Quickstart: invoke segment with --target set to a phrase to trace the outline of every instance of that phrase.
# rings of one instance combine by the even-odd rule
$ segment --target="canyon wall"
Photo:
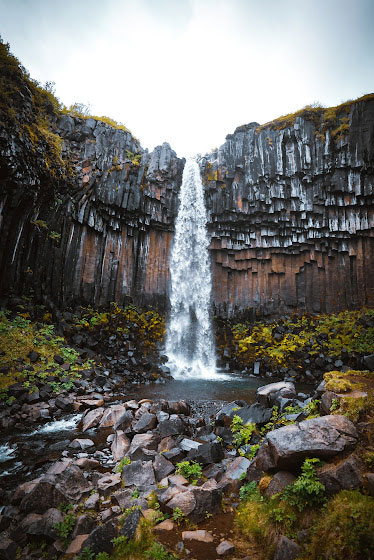
[[[217,151],[200,160],[206,190],[214,278],[214,302],[217,316],[276,315],[295,311],[326,312],[374,304],[374,96],[367,96],[363,100],[327,110],[313,108],[263,126],[253,123],[238,128]]]
[[[264,126],[253,123],[238,128],[217,151],[200,159],[208,209],[214,283],[213,296],[216,315],[224,317],[274,315],[296,311],[328,311],[374,304],[374,227],[373,204],[374,163],[374,95],[350,104],[328,121],[323,110],[301,111],[288,121],[274,122]],[[165,309],[167,302],[169,270],[168,263],[184,163],[166,143],[148,154],[130,132],[99,119],[60,114],[50,119],[58,156],[65,167],[64,173],[51,172],[51,161],[41,144],[30,142],[17,126],[0,127],[0,239],[1,261],[0,279],[4,302],[9,295],[35,295],[40,302],[50,301],[65,307],[77,304],[106,305],[110,302],[149,304]],[[27,107],[27,87],[22,96],[22,106]]]

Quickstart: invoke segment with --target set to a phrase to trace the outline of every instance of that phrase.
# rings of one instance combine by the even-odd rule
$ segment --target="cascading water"
[[[180,194],[180,205],[175,227],[175,235],[170,264],[171,286],[171,310],[166,343],[166,352],[173,377],[185,377],[212,378],[217,377],[215,351],[209,311],[211,294],[211,278],[210,261],[208,249],[209,243],[206,227],[207,221],[200,170],[197,162],[191,159],[186,162]]]

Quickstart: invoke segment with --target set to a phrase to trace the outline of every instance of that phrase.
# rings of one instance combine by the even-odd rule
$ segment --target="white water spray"
[[[203,379],[220,377],[216,372],[216,359],[209,311],[210,305],[212,283],[208,248],[209,242],[206,227],[207,221],[200,170],[196,161],[188,160],[185,165],[180,193],[180,205],[175,227],[175,235],[170,264],[171,284],[171,313],[167,333],[166,350],[172,375],[176,378],[195,377]]]

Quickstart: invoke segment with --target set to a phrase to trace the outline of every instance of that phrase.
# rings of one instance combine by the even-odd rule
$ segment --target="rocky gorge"
[[[218,359],[219,392],[213,381],[183,379],[178,390],[164,353],[165,319],[169,304],[169,266],[184,163],[166,142],[149,153],[126,127],[106,117],[88,115],[79,104],[64,108],[50,90],[33,81],[4,43],[0,42],[0,429],[0,560],[37,558],[91,560],[209,560],[224,557],[240,560],[357,560],[374,558],[374,395],[373,230],[374,93],[329,109],[314,105],[260,126],[257,122],[238,127],[220,148],[198,158],[208,221],[213,280],[212,307]]]

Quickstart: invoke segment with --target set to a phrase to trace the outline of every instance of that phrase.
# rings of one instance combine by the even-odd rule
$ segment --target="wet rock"
[[[111,444],[111,450],[113,457],[115,461],[120,461],[124,457],[125,453],[129,450],[130,446],[130,441],[124,434],[122,430],[115,431],[114,437]]]
[[[160,440],[160,435],[153,433],[147,433],[145,434],[136,434],[132,440],[130,447],[127,453],[127,455],[131,458],[134,454],[137,449],[157,450]]]
[[[224,456],[224,452],[222,446],[218,443],[207,443],[201,445],[196,449],[191,450],[188,454],[187,457],[188,460],[193,460],[203,465],[220,462]]]
[[[114,430],[120,429],[126,432],[127,429],[132,427],[131,426],[134,418],[133,413],[129,410],[126,409],[117,419],[114,425]]]
[[[317,476],[321,483],[323,483],[326,489],[326,493],[329,495],[335,494],[342,490],[350,490],[362,487],[363,481],[361,474],[361,467],[360,463],[356,457],[351,456],[344,459],[337,464],[326,464],[317,470]]]
[[[278,382],[276,383],[272,383],[258,388],[256,392],[256,398],[258,402],[266,407],[271,406],[274,402],[275,397],[279,394],[280,396],[293,398],[296,397],[295,385],[291,382]]]
[[[174,414],[178,415],[180,414],[185,416],[189,416],[191,411],[191,407],[186,401],[182,400],[178,401],[170,401],[167,403],[168,407],[168,411],[170,414]]]
[[[216,426],[225,426],[227,427],[231,425],[233,415],[235,414],[235,410],[241,407],[242,405],[240,402],[234,401],[227,404],[222,407],[220,411],[216,414],[215,421]]]
[[[296,478],[293,474],[286,471],[280,471],[275,474],[270,483],[264,492],[265,496],[269,498],[275,494],[280,492],[284,490],[288,486],[295,482]]]
[[[223,556],[228,555],[234,552],[235,550],[235,545],[230,541],[224,540],[216,547],[216,551],[218,555]]]
[[[129,513],[126,517],[122,526],[120,530],[120,535],[126,537],[130,540],[134,538],[136,534],[140,522],[143,517],[142,513],[139,509],[135,509]]]
[[[92,440],[88,439],[81,439],[75,438],[69,445],[70,448],[75,449],[79,449],[84,450],[94,446],[94,442]]]
[[[243,457],[236,457],[228,467],[224,475],[220,481],[218,486],[226,492],[235,489],[240,486],[241,477],[246,474],[250,466],[250,462],[247,458]]]
[[[83,544],[83,548],[87,547],[91,549],[91,551],[97,554],[100,552],[107,552],[109,555],[113,549],[113,545],[112,540],[118,536],[118,531],[117,524],[112,519],[106,523],[95,528],[86,539]]]
[[[176,415],[171,415],[170,418],[159,423],[158,428],[161,438],[174,435],[184,434],[186,429],[186,425],[180,417]]]
[[[47,475],[42,479],[36,483],[34,487],[28,492],[24,496],[20,504],[20,510],[26,513],[29,512],[43,513],[50,508],[57,508],[62,503],[67,503],[67,498],[60,488],[56,486],[55,479],[52,475]]]
[[[214,541],[212,533],[205,530],[198,530],[194,531],[183,531],[182,534],[182,539],[188,541],[197,541],[199,542],[210,543]]]
[[[286,536],[282,535],[279,539],[277,544],[275,553],[274,560],[294,560],[300,555],[301,551],[301,547],[295,542],[287,538]]]
[[[174,472],[175,468],[173,464],[169,461],[162,455],[156,455],[153,464],[156,479],[158,482],[173,472]]]
[[[81,421],[82,423],[82,431],[84,432],[93,427],[94,427],[98,426],[104,413],[104,408],[100,407],[99,407],[86,413],[84,417],[83,417]]]
[[[145,412],[147,413],[142,414],[140,418],[135,424],[133,427],[134,432],[137,433],[144,433],[150,430],[154,429],[157,423],[156,415]]]
[[[135,486],[142,490],[146,490],[156,484],[155,476],[152,464],[150,461],[135,461],[123,467],[122,475],[125,487],[131,486]]]
[[[244,424],[254,423],[259,425],[263,425],[267,423],[271,419],[272,413],[272,409],[267,408],[262,404],[257,402],[249,406],[244,407],[233,413],[233,414],[237,415],[242,419]]]
[[[67,413],[73,412],[74,410],[74,400],[71,398],[59,396],[55,399],[55,406],[63,411]]]
[[[110,427],[116,425],[117,421],[125,411],[124,406],[120,405],[113,405],[104,411],[104,413],[99,424],[99,428]]]
[[[288,425],[268,433],[254,461],[256,468],[266,471],[276,468],[288,468],[300,464],[307,457],[329,458],[343,451],[351,449],[357,442],[357,432],[355,427],[345,416],[335,415],[330,415],[303,421],[298,424]]]
[[[97,488],[100,494],[106,497],[108,496],[116,490],[118,490],[121,486],[121,475],[117,473],[110,475],[103,475],[99,480],[97,484]]]

